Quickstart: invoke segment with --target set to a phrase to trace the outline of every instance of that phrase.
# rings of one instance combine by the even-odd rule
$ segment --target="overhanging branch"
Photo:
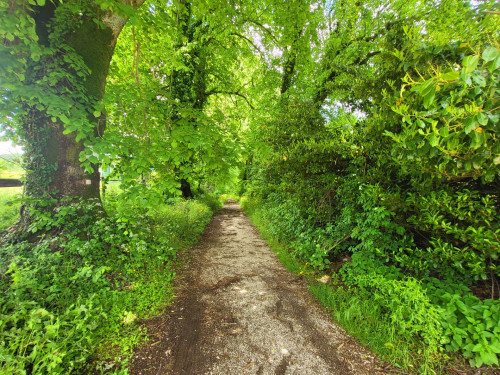
[[[326,98],[331,91],[333,87],[327,87],[327,83],[334,81],[337,76],[341,73],[337,70],[332,70],[327,78],[323,82],[316,95],[314,99],[314,103],[322,103]],[[361,66],[366,65],[371,58],[381,53],[381,51],[373,51],[363,56],[358,58],[351,63],[346,65],[346,67],[351,67],[356,65]]]
[[[210,91],[206,93],[207,97],[213,95],[220,94],[227,95],[231,96],[232,95],[238,96],[244,99],[251,109],[253,110],[255,109],[253,105],[250,102],[248,98],[244,95],[237,91],[233,91],[215,90],[210,90]]]
[[[257,46],[247,37],[241,34],[237,33],[231,33],[230,35],[238,37],[249,43],[252,47],[262,55],[263,53],[258,46]]]

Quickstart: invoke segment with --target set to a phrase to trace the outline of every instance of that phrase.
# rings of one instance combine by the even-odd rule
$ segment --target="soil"
[[[203,235],[199,245],[188,252],[189,259],[177,280],[177,299],[164,315],[144,322],[150,339],[144,346],[137,351],[131,363],[130,373],[134,375],[185,374],[209,374],[220,375],[237,374],[274,375],[297,374],[374,374],[391,372],[375,356],[331,321],[328,316],[312,298],[305,280],[294,275],[284,268],[236,203],[231,202],[217,213]]]

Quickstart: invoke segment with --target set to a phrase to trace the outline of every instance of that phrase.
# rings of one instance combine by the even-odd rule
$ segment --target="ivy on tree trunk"
[[[36,200],[54,198],[60,203],[64,197],[94,198],[100,200],[100,176],[97,161],[91,158],[86,169],[82,164],[80,156],[89,138],[102,136],[105,126],[105,114],[94,115],[94,108],[104,95],[107,74],[118,36],[128,17],[108,9],[104,10],[92,4],[86,6],[77,11],[68,4],[47,2],[41,6],[35,6],[29,14],[33,19],[40,49],[53,52],[43,54],[41,58],[29,56],[26,66],[26,78],[23,84],[27,87],[40,85],[52,94],[52,100],[43,97],[37,98],[40,104],[34,105],[32,101],[26,100],[23,104],[20,127],[25,149],[26,185],[26,197]],[[80,109],[81,118],[68,116],[66,110],[71,111],[71,107]],[[57,98],[68,99],[70,108],[58,107]],[[22,209],[22,221],[29,221],[29,204]],[[132,3],[124,2],[129,11],[135,9],[142,1]],[[87,139],[79,134],[88,134]]]

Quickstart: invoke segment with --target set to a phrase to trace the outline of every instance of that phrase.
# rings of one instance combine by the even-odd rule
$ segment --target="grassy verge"
[[[243,199],[241,203],[243,208],[268,244],[288,270],[307,279],[313,294],[330,313],[333,319],[349,333],[381,358],[406,372],[421,374],[433,374],[440,373],[442,369],[441,359],[435,357],[426,351],[426,346],[416,339],[411,339],[404,335],[399,335],[391,321],[371,295],[366,292],[356,288],[346,288],[335,275],[326,283],[318,281],[326,274],[310,267],[308,263],[293,256],[289,250],[290,246],[276,239],[270,231],[272,224],[266,217],[258,203]]]
[[[11,225],[17,220],[19,214],[21,195],[22,197],[22,187],[12,187],[8,188],[0,188],[0,232],[4,230]]]
[[[0,245],[0,374],[36,374],[101,373],[127,374],[127,361],[133,350],[146,336],[138,321],[158,314],[171,303],[173,296],[172,281],[175,276],[173,268],[177,252],[194,244],[220,203],[214,197],[204,197],[199,201],[174,200],[146,212],[141,208],[137,210],[134,223],[123,221],[114,212],[113,208],[120,204],[119,199],[105,201],[108,215],[97,218],[92,214],[98,208],[91,202],[71,202],[50,216],[39,214],[33,224],[34,234],[42,234],[36,243],[24,241]]]
[[[0,156],[0,179],[20,179],[25,173],[25,172],[21,165],[22,163],[21,159],[21,155],[17,154],[5,154]]]

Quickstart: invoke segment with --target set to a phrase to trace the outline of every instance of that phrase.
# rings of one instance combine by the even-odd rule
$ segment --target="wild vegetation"
[[[399,365],[421,373],[431,371],[451,353],[460,353],[473,366],[498,365],[500,339],[499,238],[498,194],[499,158],[498,95],[500,56],[498,48],[498,17],[487,12],[491,4],[471,5],[463,2],[432,4],[405,3],[406,7],[395,2],[391,6],[373,3],[360,10],[357,4],[337,3],[332,10],[331,30],[323,49],[322,66],[314,66],[319,82],[311,96],[293,88],[276,100],[275,113],[253,129],[249,137],[262,148],[247,163],[245,186],[249,209],[273,236],[287,244],[292,256],[333,276],[336,288],[313,286],[314,291],[323,302],[334,309],[334,316],[380,352],[394,359]],[[416,356],[408,358],[408,346],[413,346]]]
[[[0,301],[2,374],[30,373],[39,374],[67,373],[76,370],[84,373],[95,370],[125,374],[124,366],[135,345],[144,340],[146,333],[135,321],[159,314],[173,299],[172,285],[174,256],[179,249],[192,245],[210,219],[212,212],[207,205],[194,201],[186,202],[178,201],[146,211],[137,209],[135,223],[117,222],[117,202],[110,197],[105,202],[108,214],[95,221],[96,202],[81,203],[74,201],[62,207],[50,217],[41,214],[32,224],[32,233],[46,232],[35,244],[26,241],[4,245],[1,250],[0,267],[3,276],[0,283],[3,292]]]
[[[373,349],[407,371],[419,373],[442,371],[463,359],[474,367],[497,367],[500,354],[499,213],[500,151],[499,130],[500,11],[495,1],[295,1],[187,1],[69,0],[64,2],[15,0],[0,5],[1,96],[0,113],[2,136],[23,145],[26,181],[19,219],[2,239],[0,266],[0,369],[6,373],[63,373],[78,371],[126,372],[126,360],[143,335],[134,321],[159,312],[171,299],[172,262],[178,249],[192,244],[220,202],[214,195],[230,192],[243,196],[243,205],[278,248],[280,257],[299,274],[332,276],[328,285],[313,285],[313,291],[333,312],[334,317]],[[5,229],[16,217],[0,221]]]

